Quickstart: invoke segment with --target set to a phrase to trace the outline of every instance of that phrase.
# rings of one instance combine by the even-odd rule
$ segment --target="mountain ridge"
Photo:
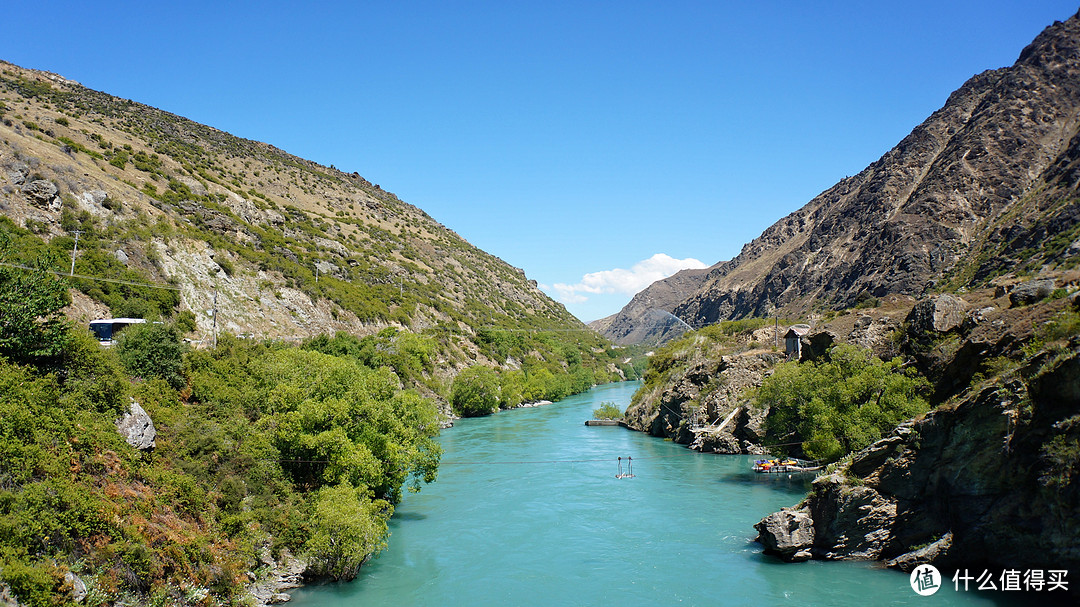
[[[800,317],[818,306],[850,307],[860,299],[894,293],[915,296],[936,290],[980,286],[1005,273],[1035,273],[1070,264],[1078,247],[1077,168],[1080,150],[1080,13],[1046,28],[1020,54],[1013,66],[980,72],[961,85],[945,103],[888,152],[854,176],[844,178],[743,246],[738,256],[713,266],[695,292],[667,310],[697,328],[721,320],[778,313]],[[632,333],[644,322],[627,305],[604,334],[613,339]]]
[[[99,233],[109,233],[108,248],[155,281],[179,283],[183,309],[202,311],[213,307],[213,287],[218,286],[218,311],[233,309],[219,319],[229,331],[269,337],[291,337],[343,330],[365,333],[390,325],[420,329],[442,326],[470,334],[498,319],[523,328],[584,327],[526,277],[524,271],[478,249],[420,209],[361,177],[294,156],[270,144],[241,138],[162,110],[88,89],[74,80],[0,61],[0,116],[6,145],[0,151],[6,185],[0,199],[2,213],[20,227],[30,225],[46,240],[69,238],[68,229],[93,224]],[[198,338],[211,332],[211,319],[201,312],[196,315]],[[52,185],[44,198],[35,198],[27,190],[36,181]],[[81,265],[84,247],[96,243],[83,240],[76,263]],[[76,219],[64,223],[65,212]]]

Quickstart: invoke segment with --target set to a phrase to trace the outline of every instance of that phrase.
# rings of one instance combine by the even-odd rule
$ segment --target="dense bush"
[[[460,416],[467,417],[489,415],[499,410],[499,399],[500,381],[494,370],[481,365],[475,365],[458,374],[452,384],[450,401],[455,413]]]
[[[102,349],[85,330],[69,334],[63,354],[47,369],[0,359],[0,578],[25,605],[51,605],[71,602],[70,587],[63,585],[63,574],[72,569],[87,582],[97,604],[122,600],[144,604],[178,602],[176,588],[186,588],[200,596],[213,595],[218,604],[238,604],[247,572],[257,567],[260,550],[287,548],[310,559],[316,574],[348,579],[387,539],[387,521],[411,476],[413,488],[435,479],[441,450],[433,439],[438,428],[434,403],[404,389],[389,368],[371,369],[352,359],[223,336],[215,350],[187,352],[179,369],[178,334],[168,325],[133,326],[117,348]],[[117,434],[114,424],[131,395],[152,415],[159,432],[153,453],[138,453]],[[131,384],[121,360],[146,381]]]
[[[898,358],[885,363],[865,349],[850,345],[838,345],[831,350],[829,361],[800,363],[792,362],[779,365],[758,390],[755,398],[757,406],[770,408],[766,425],[767,441],[788,452],[826,461],[834,461],[849,453],[863,448],[880,438],[900,422],[927,411],[930,407],[924,397],[930,383],[912,368],[904,368]]]
[[[161,378],[176,390],[184,387],[185,381],[181,374],[183,347],[179,330],[174,326],[155,322],[129,326],[120,333],[116,341],[116,350],[124,366],[130,375],[146,379]]]
[[[46,270],[48,259],[38,260],[34,270],[0,266],[0,357],[23,363],[42,362],[47,359],[54,359],[60,355],[68,341],[68,326],[60,310],[70,301],[65,284],[51,275]],[[4,231],[0,231],[0,261],[7,261],[10,240]]]

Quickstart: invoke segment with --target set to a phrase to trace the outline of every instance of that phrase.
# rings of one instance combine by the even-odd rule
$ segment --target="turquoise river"
[[[785,564],[762,554],[752,526],[764,515],[799,501],[807,488],[803,481],[753,474],[749,457],[700,454],[667,441],[617,427],[585,427],[584,422],[602,402],[609,401],[625,409],[638,383],[605,385],[551,405],[506,411],[490,417],[460,420],[440,436],[445,451],[437,482],[405,497],[392,518],[389,547],[364,567],[353,582],[303,588],[295,592],[292,606],[533,605],[881,605],[992,605],[1002,595],[957,591],[947,578],[936,595],[921,598],[911,589],[907,575],[865,563],[819,562]],[[618,479],[619,459],[633,458],[633,478]]]

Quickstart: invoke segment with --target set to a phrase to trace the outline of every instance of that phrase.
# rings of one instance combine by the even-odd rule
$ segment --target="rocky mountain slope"
[[[996,276],[1013,272],[1032,273],[1075,266],[1080,248],[1080,205],[1077,201],[1080,172],[1080,15],[1050,26],[1025,48],[1013,66],[979,73],[954,92],[943,106],[887,153],[857,175],[842,180],[744,246],[738,257],[712,267],[698,290],[668,310],[695,327],[725,319],[766,315],[773,307],[795,317],[817,304],[847,308],[863,297],[899,294],[918,296],[929,291],[984,285]],[[634,319],[604,333],[614,340],[634,334],[640,321]],[[637,318],[630,305],[619,317]]]
[[[688,325],[669,313],[698,289],[707,277],[710,269],[684,269],[667,278],[655,282],[637,294],[624,308],[614,315],[592,322],[589,326],[617,344],[623,345],[664,343],[688,330]]]
[[[59,255],[55,268],[67,271],[76,230],[80,235],[74,273],[170,286],[179,298],[177,309],[195,313],[194,341],[212,339],[214,328],[261,338],[299,338],[338,330],[365,335],[389,326],[431,331],[464,357],[476,356],[476,330],[493,327],[525,330],[586,328],[562,307],[543,294],[524,272],[473,246],[417,208],[361,177],[299,158],[267,144],[242,139],[154,108],[85,88],[73,80],[0,62],[0,213],[14,227],[31,229]],[[75,295],[75,314],[91,316],[146,314],[134,300],[155,298],[147,288],[133,286],[123,296],[111,297],[120,286],[83,279]],[[3,261],[26,262],[24,252],[11,250]]]

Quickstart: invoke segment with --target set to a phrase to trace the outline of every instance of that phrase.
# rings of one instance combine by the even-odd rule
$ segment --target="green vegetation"
[[[145,272],[126,267],[104,248],[113,235],[87,215],[80,216],[65,208],[61,221],[69,228],[82,230],[74,273],[90,276],[105,277],[117,282],[86,279],[77,277],[69,279],[72,287],[109,306],[114,317],[164,318],[173,315],[180,302],[178,290],[139,285],[161,282]],[[9,218],[0,216],[0,243],[8,242],[2,261],[24,265],[32,263],[39,264],[42,272],[52,271],[67,274],[70,269],[70,261],[75,243],[73,236],[58,236],[46,243],[32,231],[16,226]],[[67,288],[61,287],[65,298]]]
[[[904,367],[899,359],[884,362],[871,355],[869,351],[852,345],[839,345],[832,348],[827,362],[782,363],[757,391],[755,402],[758,407],[770,407],[766,425],[766,441],[788,453],[831,462],[873,443],[899,423],[929,410],[929,405],[924,397],[930,384],[912,369]]]
[[[388,519],[406,484],[413,488],[436,478],[440,449],[433,439],[438,428],[434,403],[402,388],[389,368],[372,369],[351,358],[222,336],[216,350],[180,352],[175,327],[153,324],[130,328],[116,349],[102,349],[85,331],[60,326],[43,337],[39,330],[54,313],[55,297],[31,297],[27,315],[39,321],[6,325],[7,348],[0,359],[0,578],[25,605],[39,606],[71,603],[70,587],[63,584],[64,572],[75,571],[88,585],[94,603],[187,604],[212,595],[219,604],[239,604],[247,570],[263,574],[258,554],[267,549],[275,556],[285,549],[309,558],[315,572],[335,579],[351,578],[362,563],[385,544]],[[139,453],[120,437],[113,423],[126,409],[132,396],[152,415],[158,432],[156,449]],[[63,290],[64,280],[19,270],[32,279],[0,275],[0,292],[27,286],[45,295]],[[45,359],[32,355],[44,347],[57,355]]]
[[[116,346],[117,353],[127,373],[134,377],[145,379],[161,379],[175,389],[181,389],[186,382],[181,374],[183,349],[179,330],[174,327],[158,323],[148,323],[129,327],[118,336]]]
[[[453,381],[450,400],[456,414],[465,417],[489,415],[499,410],[499,397],[500,387],[499,378],[493,370],[487,367],[479,365],[475,365],[458,374]]]
[[[30,271],[0,265],[0,356],[17,363],[38,363],[55,359],[61,354],[68,341],[68,326],[60,310],[70,302],[66,288],[62,283],[54,279],[45,269],[49,264],[43,261]],[[0,262],[9,263],[11,246],[10,237],[0,229]]]
[[[600,407],[593,410],[593,419],[610,420],[618,420],[623,418],[624,414],[613,402],[606,401],[601,403]]]

